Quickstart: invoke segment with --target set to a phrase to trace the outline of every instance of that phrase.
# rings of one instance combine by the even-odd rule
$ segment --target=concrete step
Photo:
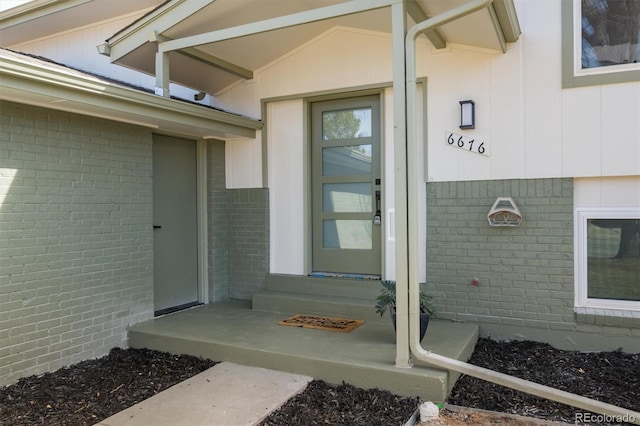
[[[331,296],[371,299],[375,299],[378,295],[381,289],[381,280],[357,279],[350,279],[294,275],[278,274],[268,274],[265,279],[265,290]]]
[[[374,321],[381,319],[375,311],[375,300],[381,289],[380,280],[362,280],[327,278],[271,274],[266,278],[264,290],[253,295],[252,302],[253,309],[257,311],[293,314],[323,315]]]
[[[255,294],[252,299],[252,308],[257,311],[278,313],[295,314],[320,315],[354,319],[360,319],[368,321],[376,321],[380,319],[379,315],[375,311],[375,301],[365,299],[329,296],[283,292],[265,290]]]

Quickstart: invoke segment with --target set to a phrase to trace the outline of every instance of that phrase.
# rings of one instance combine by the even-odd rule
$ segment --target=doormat
[[[299,327],[337,332],[347,333],[355,329],[365,322],[362,320],[357,320],[341,318],[298,314],[278,322],[279,325]]]

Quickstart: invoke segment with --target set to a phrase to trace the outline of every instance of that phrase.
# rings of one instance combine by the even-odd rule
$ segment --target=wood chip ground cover
[[[85,361],[44,375],[27,377],[8,387],[0,388],[0,425],[92,425],[118,412],[152,396],[215,365],[213,361],[182,355],[178,356],[151,350],[113,348],[107,356],[97,359]]]
[[[189,356],[178,356],[150,350],[113,349],[109,355],[100,359],[85,361],[52,373],[24,378],[13,385],[0,389],[0,425],[92,425],[163,390],[213,366],[216,362]],[[481,338],[471,358],[472,363],[634,410],[640,412],[640,354],[625,354],[621,352],[587,353],[557,350],[546,344],[530,342],[496,342]],[[360,389],[349,385],[334,386],[316,380],[303,392],[265,419],[263,426],[296,425],[382,425],[386,426],[403,425],[416,409],[419,400],[397,396],[385,391]],[[436,426],[449,426],[465,424],[485,424],[518,425],[535,424],[536,418],[573,423],[578,410],[475,379],[463,375],[453,390],[448,402],[455,405],[529,416],[530,422],[475,413],[460,413],[444,410]]]

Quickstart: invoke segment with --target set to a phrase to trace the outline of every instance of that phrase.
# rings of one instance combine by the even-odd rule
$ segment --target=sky
[[[32,0],[0,0],[0,11],[3,11],[10,8],[18,6],[22,4],[27,3]]]

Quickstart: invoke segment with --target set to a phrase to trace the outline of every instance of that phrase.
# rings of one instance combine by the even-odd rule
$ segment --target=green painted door
[[[196,142],[162,135],[153,135],[153,182],[154,290],[154,309],[157,315],[197,304],[198,298],[198,279],[197,275],[198,259],[196,172]]]
[[[326,272],[342,274],[381,275],[381,212],[380,119],[380,96],[361,97],[311,103],[312,125],[311,151],[312,165],[312,272]]]

